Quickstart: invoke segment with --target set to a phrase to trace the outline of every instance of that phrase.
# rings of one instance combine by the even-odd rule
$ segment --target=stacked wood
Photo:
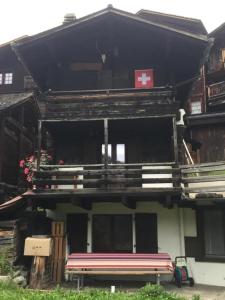
[[[52,262],[52,278],[53,282],[57,283],[61,283],[63,279],[65,260],[65,250],[66,246],[65,241],[65,229],[64,222],[52,222],[52,237],[53,241]]]
[[[30,278],[30,282],[29,284],[30,288],[36,289],[40,289],[45,288],[50,284],[51,278],[51,270],[50,257],[36,256],[33,258],[31,269]]]

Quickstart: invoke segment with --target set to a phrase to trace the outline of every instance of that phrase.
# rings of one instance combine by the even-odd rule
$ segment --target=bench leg
[[[85,287],[84,286],[84,275],[81,275],[81,281],[80,285],[81,283],[81,288]]]
[[[156,284],[159,285],[160,285],[160,274],[156,274]]]
[[[77,279],[77,290],[79,293],[80,289],[80,276],[78,276]]]

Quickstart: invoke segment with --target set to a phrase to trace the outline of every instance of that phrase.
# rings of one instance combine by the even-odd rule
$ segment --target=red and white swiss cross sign
[[[154,80],[153,73],[153,69],[148,69],[144,70],[135,70],[135,88],[150,88],[154,87]]]

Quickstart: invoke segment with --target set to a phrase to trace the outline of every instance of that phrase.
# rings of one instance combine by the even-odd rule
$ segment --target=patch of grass
[[[59,288],[53,290],[47,291],[43,291],[24,289],[16,287],[15,285],[9,282],[10,283],[0,283],[0,299],[3,300],[185,300],[185,299],[172,293],[166,292],[162,287],[154,285],[147,285],[139,290],[135,293],[119,292],[112,294],[108,291],[99,289],[91,289],[82,291],[78,293],[74,290],[67,290]]]

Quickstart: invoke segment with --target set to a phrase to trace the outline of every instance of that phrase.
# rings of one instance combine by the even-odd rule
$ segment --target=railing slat
[[[214,176],[202,176],[190,177],[182,178],[182,182],[185,183],[192,183],[207,182],[224,181],[225,181],[225,174],[224,176],[216,175]],[[224,189],[225,191],[225,186]]]

